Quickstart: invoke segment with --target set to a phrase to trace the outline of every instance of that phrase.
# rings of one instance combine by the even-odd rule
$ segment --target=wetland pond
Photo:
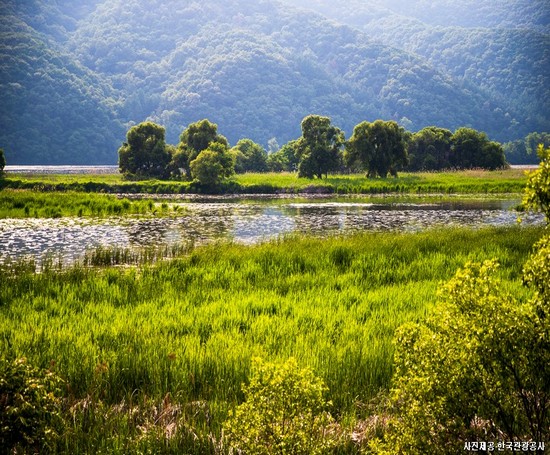
[[[310,198],[265,196],[243,199],[220,197],[155,200],[162,216],[131,216],[100,218],[72,217],[48,219],[0,219],[0,263],[29,256],[39,262],[47,255],[68,264],[82,257],[87,251],[101,246],[134,249],[156,246],[161,247],[192,243],[199,244],[220,240],[249,244],[295,233],[320,236],[382,230],[417,231],[436,226],[469,226],[474,227],[515,225],[519,214],[526,225],[544,223],[543,215],[519,213],[512,209],[519,204],[520,200],[494,197],[488,198],[433,197],[429,198]],[[164,202],[165,211],[159,209]]]

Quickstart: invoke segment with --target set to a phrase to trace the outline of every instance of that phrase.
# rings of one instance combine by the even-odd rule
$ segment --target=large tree
[[[238,173],[253,172],[266,172],[268,169],[267,161],[268,155],[264,148],[250,139],[241,139],[230,151],[234,157],[235,161],[235,170]]]
[[[309,115],[303,119],[301,124],[302,136],[296,143],[296,151],[299,159],[298,170],[301,177],[313,178],[314,177],[322,178],[323,174],[327,175],[329,171],[334,171],[338,170],[341,162],[341,148],[345,140],[344,134],[339,128],[332,126],[329,118],[316,115]]]
[[[178,146],[178,150],[175,156],[175,161],[171,166],[176,169],[182,169],[187,176],[191,176],[190,163],[197,158],[200,153],[208,148],[211,144],[216,142],[224,145],[228,148],[228,140],[222,135],[218,134],[217,125],[211,122],[207,118],[197,122],[189,124],[187,128],[180,134],[180,142]]]
[[[234,174],[234,162],[233,157],[230,153],[226,144],[218,142],[212,142],[205,150],[201,151],[195,159],[190,162],[190,168],[191,176],[203,185],[208,186],[216,185],[224,179],[229,177]]]
[[[456,130],[452,138],[453,145],[450,160],[452,166],[462,169],[480,168],[493,169],[504,167],[506,163],[503,149],[501,145],[495,142],[490,141],[485,133],[469,128],[464,127]]]
[[[165,128],[153,122],[143,122],[135,126],[131,127],[127,134],[127,141],[119,149],[119,168],[122,174],[139,177],[152,177],[163,178],[167,176],[167,167],[171,160],[172,156],[170,152],[170,147],[165,144]]]
[[[432,126],[423,129],[413,134],[408,143],[409,169],[414,171],[425,170],[437,170],[450,167],[450,158],[452,142],[452,131],[445,129]]]
[[[367,177],[386,177],[389,173],[393,175],[397,175],[397,170],[401,167],[406,165],[408,160],[405,139],[405,130],[393,121],[377,120],[371,123],[366,121],[362,122],[355,127],[351,139],[346,143],[345,160],[347,165],[351,166],[359,164],[367,173]]]

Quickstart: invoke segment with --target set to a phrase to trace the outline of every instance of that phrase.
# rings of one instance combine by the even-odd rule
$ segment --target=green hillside
[[[487,102],[496,110],[503,113],[511,123],[511,130],[496,131],[492,125],[486,130],[501,140],[527,134],[532,131],[548,131],[550,127],[550,77],[547,70],[550,65],[550,10],[545,1],[517,0],[503,2],[463,0],[458,2],[445,0],[432,1],[416,0],[351,0],[342,5],[326,0],[285,0],[289,5],[306,7],[360,30],[370,38],[385,45],[389,45],[420,57],[428,64],[464,87],[473,87],[483,92]]]
[[[8,163],[114,163],[127,126],[149,119],[166,126],[168,142],[175,143],[186,124],[208,117],[233,144],[245,136],[264,145],[273,137],[280,145],[300,135],[300,120],[310,113],[327,115],[349,136],[354,126],[363,120],[394,119],[413,132],[431,124],[451,129],[466,125],[487,132],[492,139],[503,141],[521,138],[531,131],[543,131],[549,120],[545,104],[548,83],[538,69],[545,65],[547,34],[519,29],[514,36],[473,32],[465,42],[462,28],[455,33],[444,29],[452,54],[444,61],[432,35],[424,50],[395,42],[402,34],[387,27],[388,32],[376,37],[356,24],[340,25],[334,19],[346,22],[346,16],[334,14],[335,7],[324,11],[330,17],[270,0],[259,1],[241,0],[200,2],[124,0],[86,0],[75,5],[67,1],[33,1],[22,3],[10,0],[0,7],[2,25],[0,86],[6,103],[0,114],[0,146],[4,148]],[[363,2],[372,6],[371,22],[373,27],[395,14],[374,3]],[[482,40],[493,42],[492,52],[481,58],[467,43]],[[469,77],[448,68],[461,54]],[[416,35],[433,33],[432,28],[414,20]],[[350,3],[340,9],[351,16]],[[523,43],[533,51],[523,54]],[[510,63],[517,54],[525,57]]]

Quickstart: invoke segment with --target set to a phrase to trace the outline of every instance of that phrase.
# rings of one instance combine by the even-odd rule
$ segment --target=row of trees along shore
[[[398,171],[405,170],[409,171],[482,168],[493,170],[507,166],[503,146],[489,139],[485,133],[464,127],[452,132],[446,129],[433,126],[425,128],[415,133],[408,132],[394,121],[377,120],[373,122],[364,121],[355,126],[352,136],[346,141],[343,130],[331,124],[330,118],[317,115],[309,115],[301,122],[302,136],[280,147],[272,141],[269,153],[260,145],[249,139],[242,139],[232,148],[226,138],[218,132],[217,125],[206,119],[191,124],[182,132],[177,147],[165,143],[165,128],[152,122],[144,122],[130,128],[127,134],[127,141],[119,148],[119,166],[122,173],[133,178],[194,179],[204,184],[215,184],[235,173],[298,171],[299,176],[309,178],[321,178],[329,173],[365,172],[368,177],[379,177],[396,176]]]

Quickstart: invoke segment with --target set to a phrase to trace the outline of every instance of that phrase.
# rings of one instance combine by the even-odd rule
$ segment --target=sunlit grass
[[[161,214],[166,215],[170,213],[170,206],[166,203],[157,203],[152,200],[130,200],[126,198],[119,198],[113,195],[73,192],[45,192],[26,190],[13,190],[7,189],[0,192],[0,218],[25,218],[29,217],[40,218],[57,218],[65,216],[93,216],[97,217],[106,216],[114,216],[132,214],[140,214],[144,215]]]
[[[212,435],[217,437],[228,410],[242,400],[241,384],[248,380],[251,360],[256,355],[268,360],[283,360],[294,356],[301,365],[309,366],[327,383],[334,416],[361,415],[362,405],[387,388],[392,374],[393,333],[404,322],[423,319],[436,300],[436,288],[467,261],[496,258],[502,263],[501,274],[506,288],[525,294],[520,281],[521,267],[543,228],[504,228],[435,230],[417,234],[373,233],[325,239],[294,237],[252,246],[223,243],[197,248],[176,259],[159,263],[127,268],[92,268],[77,266],[64,271],[44,270],[39,275],[23,264],[17,274],[5,269],[0,274],[0,349],[3,357],[27,357],[32,364],[56,371],[66,382],[70,403],[89,403],[95,416],[86,417],[86,410],[76,412],[75,425],[65,444],[87,451],[102,445],[105,452],[121,445],[130,434],[138,434],[139,419],[125,419],[114,410],[135,407],[145,415],[152,402],[160,404],[169,393],[171,402],[181,407],[187,425],[194,430],[196,449],[185,446],[184,453],[202,453]]]
[[[273,193],[324,192],[340,194],[417,193],[441,193],[445,194],[458,193],[521,193],[527,179],[524,171],[515,169],[494,171],[473,170],[435,173],[400,173],[397,178],[367,179],[363,174],[341,175],[330,175],[326,178],[312,180],[298,177],[296,173],[243,174],[234,176],[231,180],[213,188],[204,188],[199,185],[184,181],[160,181],[156,180],[128,181],[122,175],[112,174],[104,174],[58,175],[54,174],[36,175],[27,175],[9,174],[2,182],[3,187],[47,191],[68,191],[135,193],[170,194],[197,193]]]

